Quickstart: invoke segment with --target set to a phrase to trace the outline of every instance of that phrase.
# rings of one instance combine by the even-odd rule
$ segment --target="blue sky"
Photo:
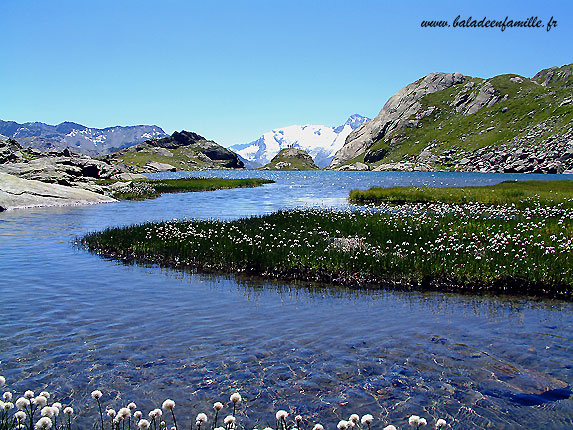
[[[1,55],[0,80],[0,119],[20,122],[39,121],[54,124],[68,120],[99,128],[116,125],[157,124],[169,133],[186,128],[227,146],[252,141],[270,129],[295,124],[340,125],[353,113],[375,116],[388,98],[405,85],[429,73],[439,71],[483,77],[512,72],[530,77],[543,68],[573,63],[573,1],[472,2],[422,1],[200,1],[171,0],[159,1],[47,1],[0,0]],[[421,20],[442,19],[452,22],[456,16],[521,19],[536,15],[545,25],[552,15],[559,25],[548,32],[544,29],[422,29]]]

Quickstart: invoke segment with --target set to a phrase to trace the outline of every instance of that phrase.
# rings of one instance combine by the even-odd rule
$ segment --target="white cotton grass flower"
[[[8,411],[14,408],[14,404],[10,402],[0,402],[1,405],[3,410],[7,412]]]
[[[34,402],[38,407],[43,408],[47,403],[47,398],[41,394],[34,399]]]
[[[14,416],[18,422],[21,422],[25,420],[26,418],[26,413],[23,411],[17,411],[14,415]]]
[[[207,422],[207,415],[204,413],[199,413],[196,418],[196,422],[203,423]]]
[[[0,386],[3,386],[5,384],[6,380],[4,376],[0,376]]]
[[[435,425],[436,429],[440,429],[446,426],[447,426],[447,422],[443,419],[438,419],[438,420]]]
[[[231,415],[229,415],[225,417],[224,422],[226,425],[230,425],[235,423],[235,417]]]
[[[11,392],[4,392],[2,398],[3,396],[3,400],[9,402],[12,400],[13,396]]]
[[[136,404],[134,402],[130,402],[127,406],[127,408],[133,411],[134,410],[137,408]]]
[[[241,402],[242,401],[242,397],[241,396],[237,391],[230,396],[231,403],[232,402],[236,404]]]
[[[174,401],[170,399],[166,399],[163,403],[162,405],[162,409],[167,410],[173,410],[175,406],[175,402]]]
[[[337,425],[337,427],[339,430],[343,430],[347,429],[348,423],[346,420],[340,420]]]
[[[19,409],[24,409],[30,406],[30,401],[29,399],[24,397],[21,397],[16,400],[16,407]]]
[[[26,392],[25,390],[24,397],[30,400],[34,398],[34,392],[30,390],[27,390]]]
[[[320,424],[315,424],[313,428],[313,430],[324,430],[324,427]]]
[[[373,416],[370,414],[365,414],[361,419],[361,423],[364,425],[370,425],[373,421]]]
[[[298,423],[302,422],[303,419],[301,415],[296,415],[295,417],[295,421]]]
[[[420,418],[418,424],[418,428],[421,427],[425,427],[427,424],[427,420],[424,418]]]
[[[40,396],[43,396],[47,398],[45,399],[49,399],[50,397],[50,393],[46,391],[42,391],[40,394]]]
[[[140,419],[142,418],[143,414],[141,411],[137,411],[133,414],[135,418],[139,420]]]
[[[408,421],[410,426],[414,427],[419,425],[420,417],[416,415],[411,415],[413,416],[410,416]]]
[[[94,390],[93,392],[92,390],[91,396],[93,399],[98,400],[102,397],[103,394],[102,393],[100,390]]]
[[[383,428],[385,429],[382,430],[397,430],[397,428],[393,425],[389,425]]]
[[[349,421],[354,422],[352,423],[357,424],[360,420],[360,418],[358,414],[351,414],[349,418]]]
[[[223,427],[217,427],[213,430],[225,430],[225,428]]]
[[[137,426],[142,430],[148,430],[150,426],[150,422],[149,421],[145,419],[142,419],[138,421]]]
[[[262,430],[273,430],[271,427],[267,427]]]
[[[123,419],[127,418],[131,416],[131,412],[129,408],[124,407],[119,409],[118,414]]]
[[[52,421],[50,418],[46,417],[42,417],[36,422],[35,427],[36,429],[41,430],[46,430],[51,428],[52,426]]]
[[[167,426],[165,421],[161,421],[160,424],[160,428],[166,429],[166,425]]]
[[[276,419],[280,421],[280,420],[284,420],[288,416],[288,412],[284,410],[280,410],[276,412]]]
[[[72,407],[67,407],[64,409],[64,413],[67,415],[71,415],[75,412],[74,411]]]
[[[111,418],[114,418],[116,415],[116,411],[113,409],[108,409],[106,412],[107,416]]]
[[[57,408],[61,410],[62,408],[62,406],[60,402],[55,402],[52,404],[52,408],[53,407]]]
[[[213,404],[213,408],[217,411],[219,411],[223,408],[223,404],[220,402],[216,402]]]
[[[46,406],[41,409],[41,416],[43,417],[47,417],[51,418],[54,416],[54,412],[52,407],[48,406]]]
[[[349,420],[347,422],[347,429],[349,429],[354,428],[356,424],[353,421]]]

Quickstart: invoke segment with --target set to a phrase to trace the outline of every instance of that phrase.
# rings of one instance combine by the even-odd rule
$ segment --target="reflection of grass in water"
[[[547,206],[555,206],[560,204],[567,208],[573,208],[573,181],[563,180],[559,181],[507,181],[491,186],[463,187],[410,187],[372,188],[368,190],[354,190],[350,192],[350,201],[357,203],[375,203],[392,202],[396,203],[413,202],[438,202],[456,204],[461,204],[472,202],[490,205],[513,204],[520,208],[533,207],[539,204]]]
[[[281,211],[268,215],[225,222],[213,220],[151,223],[123,228],[114,228],[85,236],[82,241],[88,248],[108,256],[129,260],[139,260],[174,266],[189,266],[206,271],[226,271],[257,274],[272,278],[325,282],[353,287],[398,287],[466,291],[489,291],[571,298],[573,279],[573,232],[571,210],[539,207],[521,210],[510,207],[487,208],[470,204],[462,206],[444,205],[405,206],[393,213],[335,211],[318,209]]]

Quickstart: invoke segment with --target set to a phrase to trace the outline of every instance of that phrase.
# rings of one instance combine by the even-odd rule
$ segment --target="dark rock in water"
[[[568,399],[573,393],[569,387],[561,389],[554,389],[543,392],[539,394],[518,393],[516,394],[510,393],[509,398],[515,403],[525,406],[534,406],[557,401],[562,400]]]

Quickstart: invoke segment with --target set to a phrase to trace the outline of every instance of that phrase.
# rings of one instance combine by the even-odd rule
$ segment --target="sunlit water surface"
[[[573,428],[573,400],[568,398],[573,380],[573,318],[571,304],[555,301],[429,293],[351,291],[314,285],[290,285],[253,279],[193,274],[154,267],[131,266],[101,258],[73,246],[74,237],[111,226],[174,218],[230,218],[273,211],[280,208],[310,205],[344,206],[349,189],[396,185],[475,185],[496,183],[506,179],[536,179],[538,175],[347,172],[276,173],[264,172],[200,172],[201,176],[245,177],[262,175],[278,182],[260,188],[166,195],[154,200],[79,207],[34,209],[0,213],[0,263],[2,303],[0,314],[0,373],[6,377],[8,388],[21,393],[26,389],[50,389],[63,404],[71,403],[79,414],[76,423],[90,429],[98,415],[89,394],[95,388],[104,391],[103,404],[118,408],[133,400],[146,413],[168,397],[175,399],[178,419],[188,429],[191,415],[211,411],[213,400],[226,400],[235,389],[244,396],[237,420],[241,426],[274,425],[274,412],[280,407],[296,413],[327,425],[329,430],[352,413],[372,413],[378,430],[390,422],[406,429],[409,414],[425,416],[431,424],[442,416],[456,428]]]

